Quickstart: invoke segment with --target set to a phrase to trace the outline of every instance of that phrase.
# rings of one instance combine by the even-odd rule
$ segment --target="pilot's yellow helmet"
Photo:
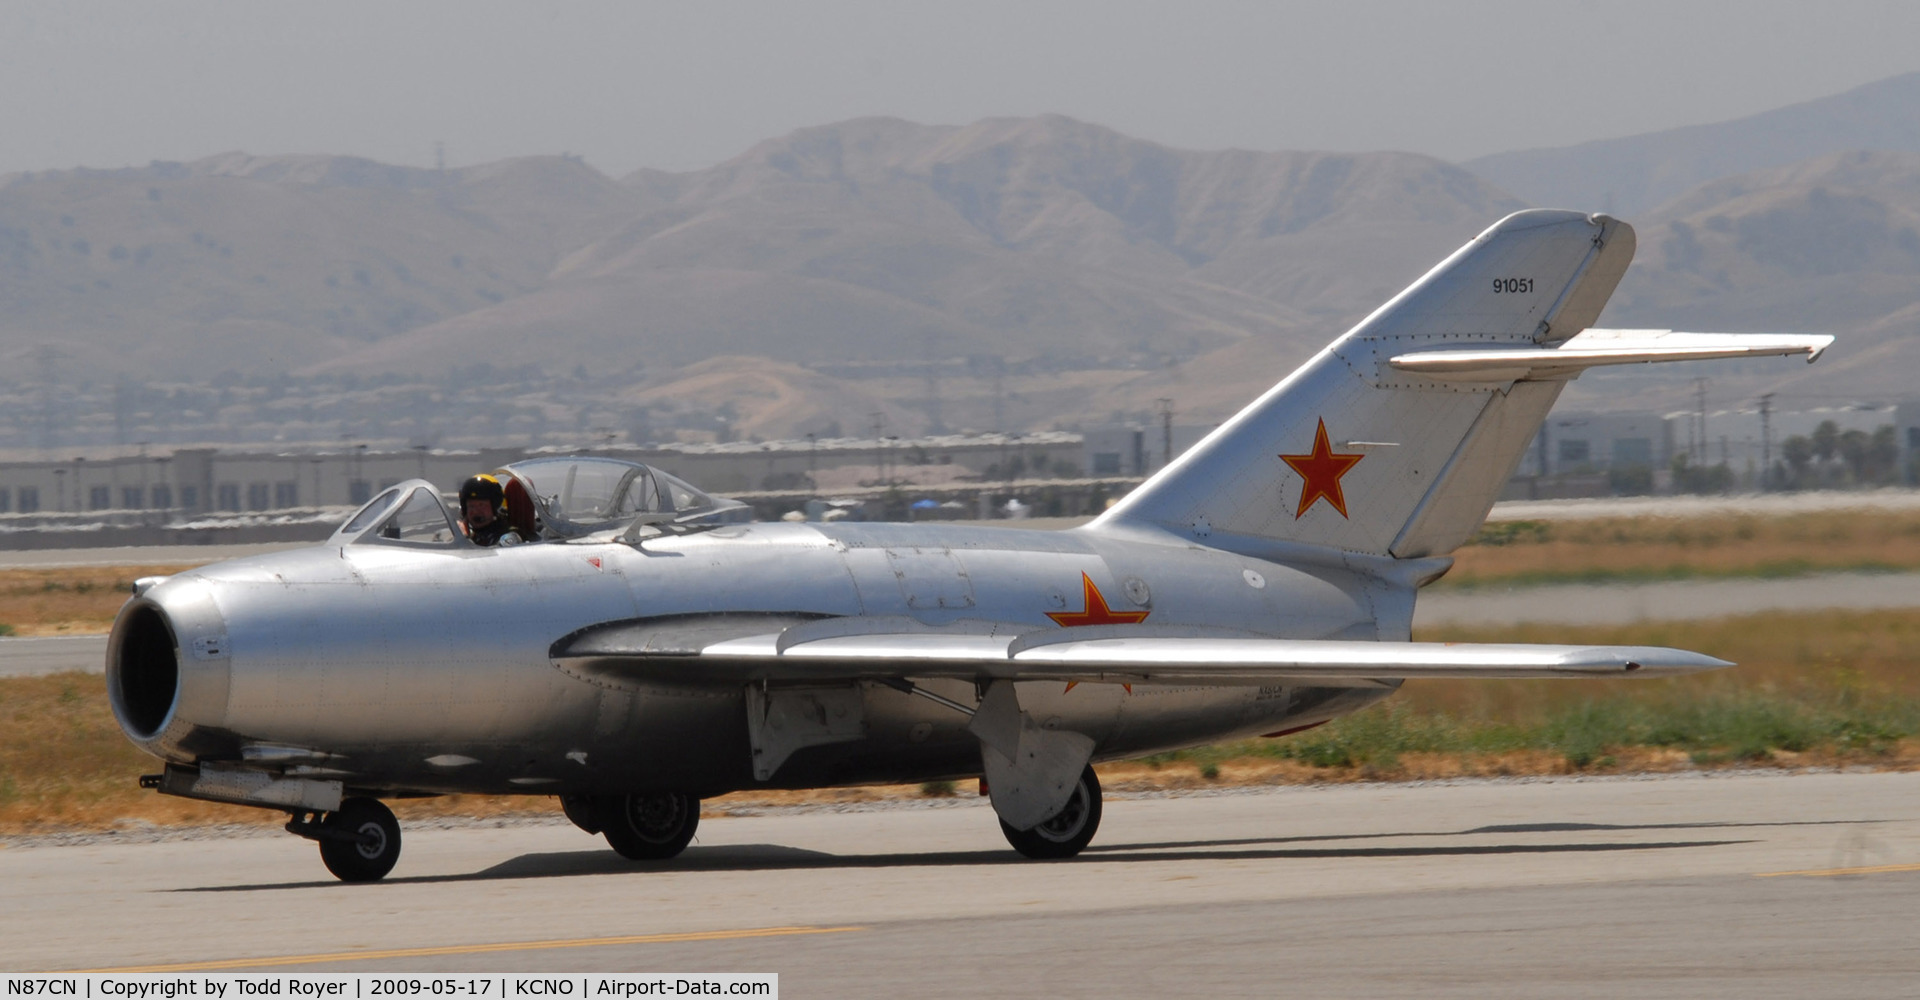
[[[460,506],[463,512],[471,499],[485,499],[496,513],[504,511],[506,507],[505,491],[497,478],[487,474],[479,474],[469,478],[463,483],[459,493]]]

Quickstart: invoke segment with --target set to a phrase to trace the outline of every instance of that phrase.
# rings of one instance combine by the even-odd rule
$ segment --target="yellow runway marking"
[[[1819,877],[1860,874],[1920,871],[1920,863],[1861,867],[1854,867],[1757,873],[1755,877],[1781,877],[1790,876]]]
[[[858,926],[824,927],[793,926],[742,930],[697,932],[414,948],[237,959],[78,971],[109,973],[154,973],[232,969],[402,958],[462,955],[531,950],[549,950],[639,944],[692,942],[853,932],[866,929]]]

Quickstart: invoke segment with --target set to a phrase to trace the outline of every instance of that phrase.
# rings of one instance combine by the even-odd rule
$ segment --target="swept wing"
[[[837,620],[797,623],[775,630],[755,629],[747,622],[716,623],[680,620],[613,623],[584,630],[556,642],[550,654],[561,666],[584,672],[665,683],[825,683],[910,677],[1126,683],[1202,683],[1212,685],[1303,683],[1332,686],[1383,686],[1409,678],[1505,678],[1671,676],[1732,666],[1726,661],[1689,651],[1660,647],[1280,639],[1242,634],[1155,633],[1138,627],[1027,631],[980,621],[945,630],[873,629],[874,621],[847,622],[848,635]]]

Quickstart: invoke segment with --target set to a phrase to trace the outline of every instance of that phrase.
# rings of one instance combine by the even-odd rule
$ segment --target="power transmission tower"
[[[40,397],[37,445],[43,453],[52,451],[56,443],[56,432],[60,422],[60,402],[57,387],[57,364],[68,357],[66,352],[53,344],[40,344],[34,349],[33,356],[39,366],[41,379],[39,389]]]
[[[993,429],[995,433],[1004,433],[1004,399],[1003,386],[1004,360],[995,356],[993,360],[992,381],[992,395]]]
[[[942,403],[939,390],[939,373],[940,363],[936,353],[936,342],[930,333],[925,341],[926,367],[925,371],[926,393],[926,407],[929,418],[928,434],[934,435],[947,433],[943,420]]]
[[[1156,411],[1161,418],[1162,430],[1162,442],[1163,446],[1161,467],[1164,468],[1171,463],[1173,457],[1172,442],[1173,399],[1169,398],[1160,398],[1155,400]]]
[[[1770,414],[1772,393],[1762,394],[1759,400],[1759,410],[1761,423],[1763,456],[1761,467],[1761,490],[1765,491],[1770,488],[1772,480]]]
[[[1694,464],[1704,467],[1707,463],[1708,434],[1706,420],[1706,393],[1708,380],[1703,377],[1693,379],[1696,401],[1694,425],[1697,443],[1690,441],[1691,460]]]

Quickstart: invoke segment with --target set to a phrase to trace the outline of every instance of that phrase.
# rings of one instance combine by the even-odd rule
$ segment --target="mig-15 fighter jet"
[[[142,782],[164,793],[283,810],[340,879],[378,880],[396,863],[401,830],[381,799],[455,793],[556,795],[568,818],[630,859],[669,859],[694,837],[702,799],[731,791],[982,777],[1007,840],[1028,858],[1069,858],[1090,843],[1102,814],[1093,762],[1317,725],[1386,698],[1407,678],[1649,677],[1729,666],[1707,655],[1665,648],[1409,642],[1415,597],[1479,526],[1566,382],[1595,365],[1820,353],[1831,337],[1590,329],[1631,261],[1633,229],[1605,216],[1535,209],[1502,218],[1088,525],[1057,532],[936,524],[740,523],[740,510],[646,466],[600,458],[542,459],[507,467],[496,477],[530,541],[505,548],[476,546],[429,482],[404,482],[370,501],[322,545],[141,581],[112,629],[106,672],[113,706],[128,738],[166,764]]]

